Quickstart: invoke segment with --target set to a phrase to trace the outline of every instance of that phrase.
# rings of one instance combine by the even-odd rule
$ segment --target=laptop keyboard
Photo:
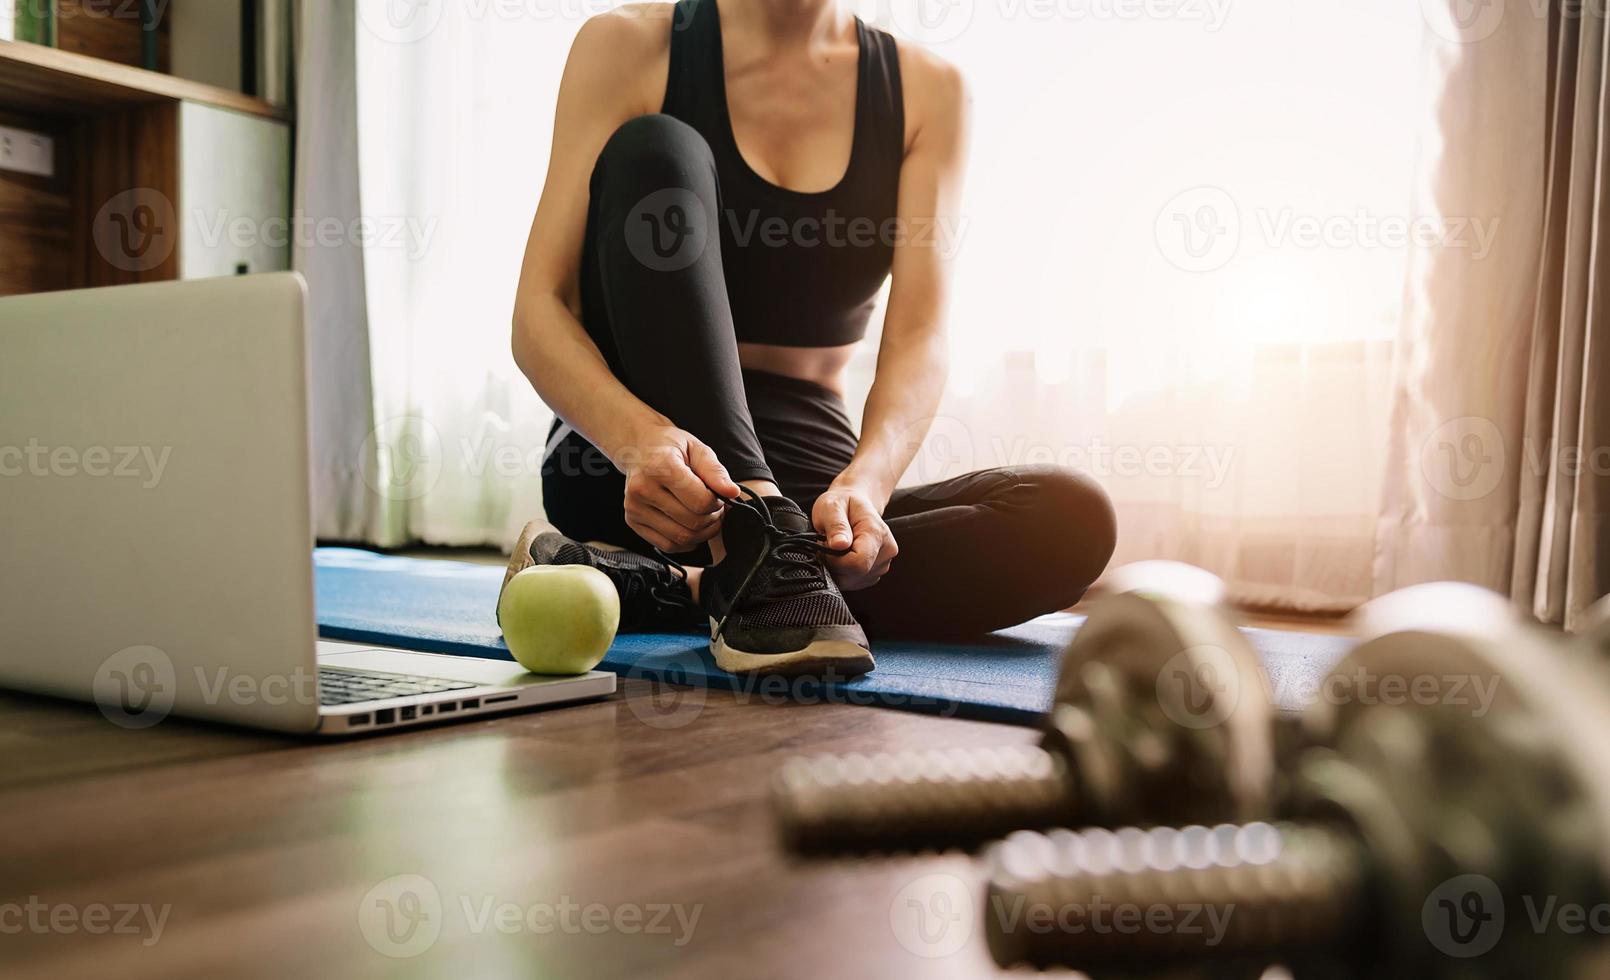
[[[319,685],[320,705],[335,706],[475,688],[477,684],[418,675],[394,673],[374,673],[325,667],[319,667]]]

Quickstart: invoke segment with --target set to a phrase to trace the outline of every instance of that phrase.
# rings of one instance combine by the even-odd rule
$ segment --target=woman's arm
[[[893,262],[892,281],[875,378],[865,406],[860,444],[851,462],[814,507],[813,522],[834,548],[853,547],[850,555],[829,560],[838,582],[845,589],[865,588],[882,578],[898,549],[881,515],[898,481],[920,447],[942,396],[948,369],[948,349],[944,331],[949,299],[952,260],[961,230],[959,209],[968,145],[969,98],[961,75],[953,66],[917,49],[901,50],[908,104],[915,126],[900,175],[899,236]]]
[[[628,524],[652,544],[670,551],[682,551],[717,534],[720,508],[712,489],[728,497],[739,493],[710,449],[634,396],[614,375],[580,322],[579,270],[588,208],[590,176],[597,156],[614,131],[629,118],[655,110],[655,78],[663,88],[671,5],[641,3],[590,19],[577,34],[561,81],[549,169],[529,238],[515,304],[512,341],[513,358],[545,403],[606,455],[629,479],[624,505]]]

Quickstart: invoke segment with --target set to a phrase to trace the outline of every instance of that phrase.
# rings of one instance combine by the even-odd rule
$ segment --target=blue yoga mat
[[[900,708],[936,714],[1030,725],[1038,724],[1051,704],[1060,655],[1084,619],[1079,615],[1055,614],[963,644],[923,642],[875,642],[876,671],[858,678],[829,684],[800,679],[735,677],[715,667],[706,636],[697,634],[621,634],[599,667],[619,674],[656,681],[730,690],[760,699],[819,700]],[[495,659],[511,659],[495,621],[495,604],[504,569],[490,565],[388,556],[355,549],[321,548],[315,551],[317,618],[322,638]],[[1277,700],[1294,709],[1297,693],[1321,679],[1352,644],[1344,638],[1288,631],[1249,629],[1247,633],[1269,668]]]

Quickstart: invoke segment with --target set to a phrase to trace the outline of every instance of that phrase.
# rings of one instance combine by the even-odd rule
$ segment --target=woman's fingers
[[[708,512],[698,512],[689,508],[666,487],[655,487],[642,494],[642,502],[665,515],[690,532],[696,534],[705,532],[720,524],[722,514],[720,509]]]
[[[658,548],[675,552],[683,551],[713,536],[714,530],[703,532],[695,531],[685,527],[657,508],[638,499],[629,497],[624,510],[627,524]]]
[[[706,514],[718,511],[721,506],[720,500],[712,490],[684,459],[660,475],[659,482],[664,490],[678,501],[678,507],[694,514]]]
[[[812,523],[825,538],[828,547],[835,550],[841,550],[851,546],[853,535],[843,498],[830,494],[823,494],[813,508]]]
[[[731,478],[727,470],[722,466],[713,450],[694,438],[690,443],[688,451],[688,462],[690,468],[701,483],[716,495],[725,498],[734,498],[739,496],[741,492],[738,486]]]

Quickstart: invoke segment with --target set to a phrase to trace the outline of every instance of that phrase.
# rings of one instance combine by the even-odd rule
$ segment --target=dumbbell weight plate
[[[1508,916],[1502,937],[1482,961],[1504,976],[1504,965],[1539,969],[1538,975],[1576,976],[1574,958],[1584,947],[1559,931],[1531,929],[1526,902],[1595,902],[1610,897],[1610,810],[1605,747],[1610,744],[1610,698],[1603,679],[1544,632],[1519,621],[1506,600],[1473,586],[1440,584],[1405,589],[1366,606],[1357,619],[1365,640],[1334,670],[1321,698],[1303,720],[1315,749],[1303,759],[1291,808],[1320,819],[1343,815],[1362,836],[1387,893],[1378,920],[1391,935],[1381,935],[1381,947],[1394,950],[1401,976],[1429,975],[1453,953],[1438,901],[1494,903]]]
[[[1267,676],[1257,655],[1208,585],[1218,581],[1207,573],[1166,563],[1146,563],[1145,569],[1126,569],[1125,592],[1099,600],[1065,655],[1046,747],[1065,750],[1080,781],[1081,817],[1087,821],[1209,821],[1251,819],[1266,814],[1274,767],[1273,712]]]

